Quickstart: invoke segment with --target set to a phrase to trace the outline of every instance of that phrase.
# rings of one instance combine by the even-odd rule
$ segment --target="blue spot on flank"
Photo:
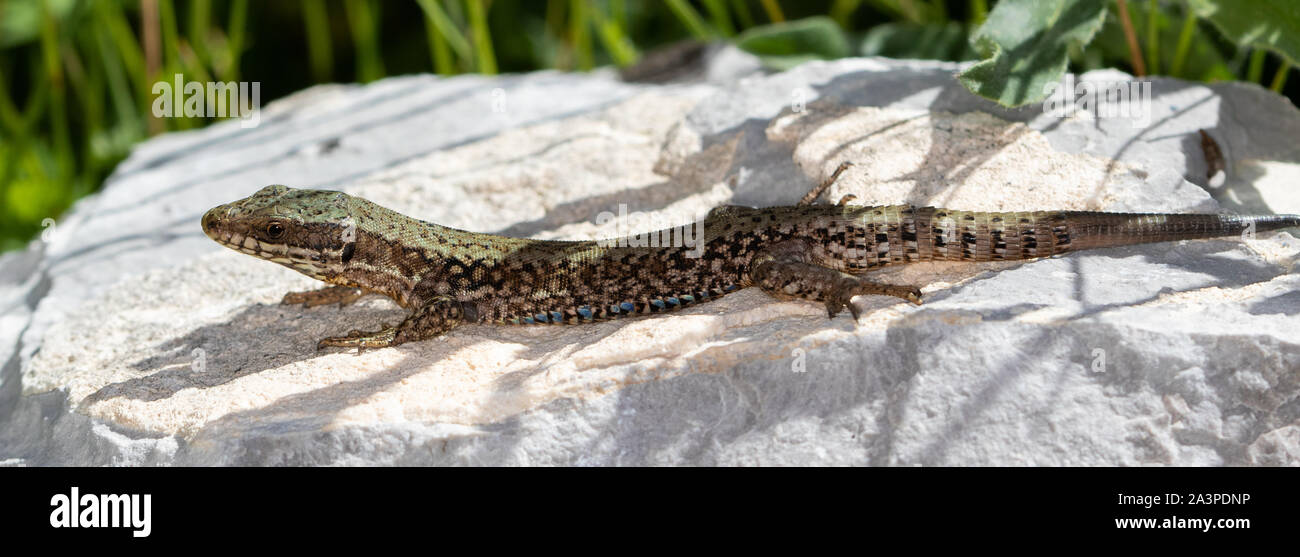
[[[618,305],[611,305],[610,308],[610,312],[616,314],[620,312],[620,309]]]
[[[589,306],[583,306],[576,309],[579,315],[585,319],[592,319],[593,313]]]
[[[561,322],[563,319],[562,313],[557,311],[550,311],[552,322]]]
[[[691,303],[695,302],[695,297],[692,295],[683,295],[680,299],[687,303]]]
[[[669,303],[669,304],[675,306],[679,306],[680,302],[678,298],[676,297],[670,297],[665,300]]]
[[[709,293],[707,290],[705,291],[698,292],[698,296],[702,299],[708,298],[709,297]]]
[[[635,307],[633,303],[629,302],[624,302],[619,305],[623,311],[630,311],[628,312],[634,311]]]
[[[725,293],[726,292],[730,292],[734,291],[738,289],[738,286],[733,284],[734,285],[729,285],[724,288]]]
[[[651,302],[656,308],[663,309],[666,307],[664,302],[665,301],[656,299],[657,300],[652,300]]]
[[[545,323],[549,322],[547,315],[544,313],[539,313],[534,316],[535,320],[541,323]]]
[[[535,322],[533,318],[531,317],[523,317],[522,320],[524,324],[534,324]]]

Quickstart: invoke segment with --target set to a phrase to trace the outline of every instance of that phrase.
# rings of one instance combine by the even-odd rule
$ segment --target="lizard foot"
[[[321,340],[317,345],[318,350],[328,346],[349,347],[356,347],[359,353],[365,349],[397,346],[409,342],[422,340],[440,335],[459,325],[463,317],[463,306],[449,299],[438,299],[415,310],[397,326],[383,325],[378,331],[370,332],[355,330],[342,337],[332,337]]]
[[[385,324],[376,332],[367,332],[359,330],[352,330],[346,336],[325,338],[318,342],[317,349],[318,351],[326,347],[341,347],[350,348],[355,346],[358,350],[358,354],[368,348],[380,348],[392,346],[396,344],[397,327],[392,327]]]
[[[851,162],[845,161],[840,164],[830,177],[821,182],[806,194],[796,205],[804,206],[813,204],[819,196],[833,184],[845,170],[855,165]]]
[[[856,321],[859,316],[859,310],[849,302],[856,295],[883,295],[901,298],[919,305],[922,297],[920,289],[914,286],[884,284],[829,268],[794,260],[809,249],[803,241],[787,241],[770,246],[757,256],[749,278],[758,286],[770,294],[782,298],[797,298],[823,302],[831,319],[847,306]]]
[[[859,318],[859,310],[851,303],[851,299],[858,295],[885,295],[904,299],[916,305],[922,305],[922,294],[919,288],[912,286],[885,284],[868,281],[857,277],[843,277],[831,291],[827,293],[825,304],[830,318],[834,318],[839,311],[847,306],[855,321]]]
[[[330,286],[316,290],[299,292],[290,292],[283,297],[281,304],[286,305],[302,304],[306,308],[321,305],[336,303],[342,307],[354,302],[365,295],[363,289],[344,286]]]

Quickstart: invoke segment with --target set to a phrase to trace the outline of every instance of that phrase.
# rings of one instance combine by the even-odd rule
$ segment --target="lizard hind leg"
[[[432,338],[448,331],[460,324],[463,319],[463,310],[459,304],[445,299],[439,299],[419,307],[397,326],[383,326],[380,330],[372,332],[352,331],[347,336],[325,338],[318,343],[317,350],[328,346],[341,347],[356,347],[359,353],[366,349],[396,346],[404,343]]]
[[[804,196],[797,204],[801,206],[811,205],[839,178],[839,176],[854,164],[846,161],[841,163],[831,175],[831,176],[817,185]],[[841,199],[840,205],[846,204],[845,199]],[[847,198],[851,196],[844,196]]]
[[[757,264],[751,272],[751,281],[769,294],[783,298],[794,298],[823,302],[831,319],[847,306],[856,321],[860,312],[851,302],[853,297],[859,295],[885,295],[904,299],[917,305],[921,304],[921,293],[918,287],[880,283],[825,267],[793,260],[768,259]]]
[[[394,340],[397,328],[384,324],[379,330],[372,332],[353,330],[345,336],[337,337],[331,337],[320,340],[317,345],[318,351],[326,347],[343,347],[347,348],[356,347],[359,353],[368,348],[381,348],[395,345]]]

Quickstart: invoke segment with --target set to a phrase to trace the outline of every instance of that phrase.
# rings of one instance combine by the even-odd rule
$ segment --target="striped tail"
[[[1240,236],[1250,231],[1258,233],[1300,226],[1300,215],[1278,215],[1252,216],[1221,214],[1114,213],[1073,211],[1049,212],[975,212],[926,207],[912,209],[912,214],[917,248],[914,257],[919,260],[954,260],[977,261],[1022,260],[1087,249],[1192,239]]]
[[[1239,236],[1249,233],[1258,233],[1300,226],[1300,215],[1242,215],[1220,214],[1136,214],[1089,212],[1064,212],[1064,216],[1071,236],[1071,249],[1086,249],[1181,240]]]

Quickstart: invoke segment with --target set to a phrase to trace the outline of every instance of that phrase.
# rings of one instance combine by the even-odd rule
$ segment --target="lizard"
[[[662,246],[646,246],[623,238],[613,242],[526,239],[465,231],[418,220],[344,192],[266,186],[249,197],[210,209],[201,218],[203,233],[223,246],[289,267],[331,285],[320,290],[286,293],[281,303],[308,307],[333,303],[344,306],[371,292],[386,296],[410,312],[400,324],[320,340],[316,347],[382,348],[437,337],[464,323],[535,324],[573,324],[664,312],[712,300],[743,288],[755,286],[776,297],[823,303],[831,319],[847,307],[857,321],[860,312],[850,301],[857,295],[886,295],[921,304],[921,291],[917,286],[880,283],[865,275],[884,266],[930,261],[979,262],[1029,260],[1082,250],[1147,243],[1241,235],[1300,226],[1300,215],[1163,214],[1078,211],[979,212],[907,205],[857,206],[849,195],[836,204],[814,203],[850,164],[846,162],[794,205],[760,208],[726,205],[712,209],[695,234],[673,228],[658,231]]]

